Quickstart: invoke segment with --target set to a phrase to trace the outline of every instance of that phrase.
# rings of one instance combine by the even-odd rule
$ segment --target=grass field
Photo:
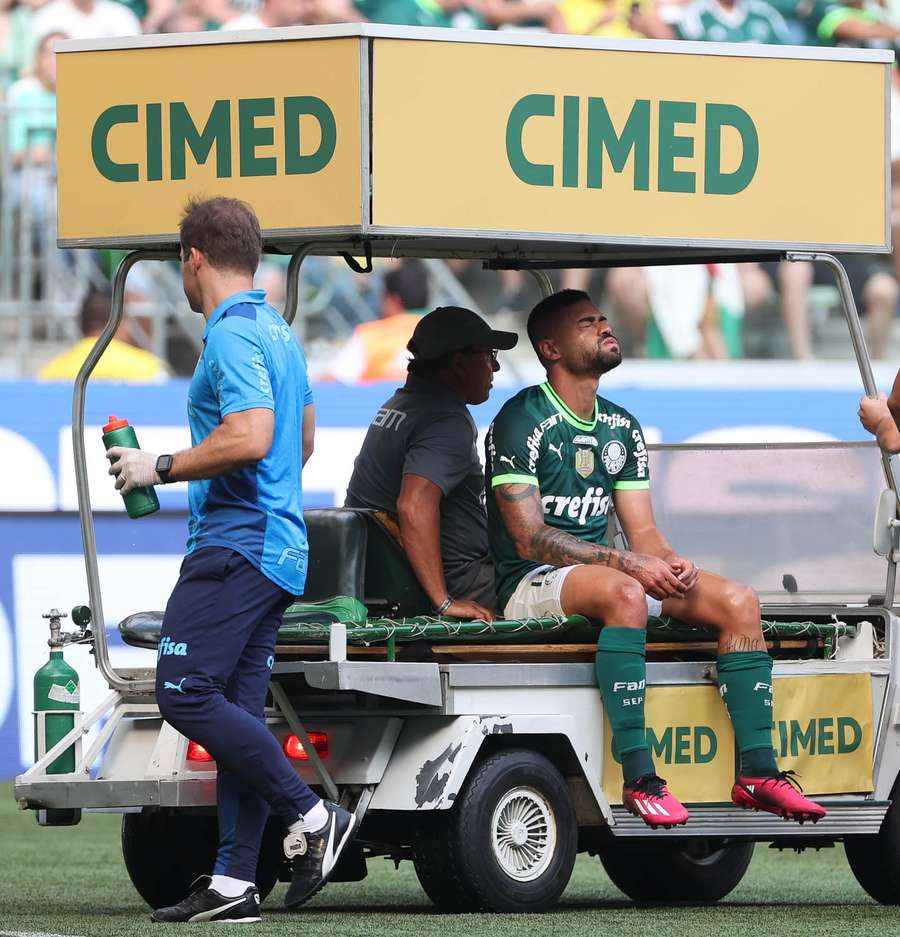
[[[854,881],[841,847],[800,854],[775,852],[759,844],[748,874],[740,885],[723,903],[708,907],[638,908],[628,902],[606,877],[597,860],[580,856],[571,883],[558,909],[540,916],[437,915],[425,897],[408,862],[397,871],[386,859],[370,862],[368,879],[360,883],[330,885],[303,910],[287,914],[279,906],[285,885],[279,885],[264,905],[264,922],[253,929],[255,937],[295,934],[326,934],[330,937],[399,937],[403,935],[433,935],[443,937],[499,937],[513,934],[546,935],[550,937],[613,937],[652,934],[662,937],[768,937],[772,935],[815,935],[819,937],[900,934],[900,911],[874,904]],[[0,932],[78,935],[82,937],[141,937],[161,931],[150,923],[146,906],[133,890],[123,867],[119,845],[120,817],[113,815],[89,815],[75,828],[39,829],[32,814],[16,811],[10,784],[1,784],[0,795]],[[208,932],[213,925],[187,925],[188,933]]]

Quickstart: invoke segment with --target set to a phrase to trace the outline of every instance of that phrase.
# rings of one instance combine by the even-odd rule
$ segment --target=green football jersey
[[[519,557],[497,509],[494,488],[506,484],[527,484],[539,487],[545,523],[589,542],[607,544],[608,518],[613,490],[649,488],[649,459],[640,424],[629,412],[598,395],[592,420],[582,421],[558,396],[548,382],[524,389],[502,407],[489,429],[486,441],[486,495],[490,548],[495,567],[499,609],[503,609],[522,577],[540,564]]]
[[[787,44],[790,40],[787,26],[780,13],[764,0],[738,0],[732,9],[727,9],[714,0],[695,0],[684,8],[683,13],[675,28],[680,38],[687,40],[740,43],[749,42],[772,44]]]

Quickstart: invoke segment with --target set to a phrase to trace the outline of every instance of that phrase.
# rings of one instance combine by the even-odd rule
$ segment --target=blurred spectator
[[[832,0],[802,0],[797,5],[807,30],[809,44],[826,45],[856,45],[873,43],[896,42],[900,37],[900,29],[889,21],[889,12],[881,5],[860,0],[845,0],[839,3]]]
[[[693,0],[684,9],[679,18],[673,25],[663,22],[651,7],[637,4],[633,5],[629,23],[632,29],[649,38],[723,42],[750,42],[774,44],[787,44],[790,40],[790,34],[784,19],[773,6],[763,0]]]
[[[20,79],[10,87],[7,97],[9,107],[7,132],[11,167],[9,178],[9,198],[23,234],[19,242],[20,248],[26,250],[36,246],[45,232],[45,225],[54,223],[56,182],[54,153],[56,130],[56,65],[54,45],[57,40],[66,37],[57,32],[50,32],[39,41],[32,76]]]
[[[567,32],[566,24],[556,0],[477,0],[470,5],[470,9],[478,12],[489,27],[496,28],[510,27],[540,29],[560,33]]]
[[[466,9],[463,0],[355,0],[355,6],[361,17],[371,22],[407,26],[438,27],[452,27],[457,14]],[[477,28],[485,24],[479,18],[473,25]]]
[[[176,9],[163,18],[156,29],[159,34],[164,34],[198,32],[205,30],[205,23],[197,16],[180,9]]]
[[[353,22],[358,22],[363,19],[351,0],[309,0],[309,8],[305,22],[314,25],[320,25]]]
[[[27,164],[31,166],[51,166],[56,128],[56,65],[54,47],[56,41],[67,37],[57,30],[43,36],[38,43],[32,76],[23,78],[13,84],[6,99],[10,109],[8,121],[8,146],[14,170],[20,170]]]
[[[258,10],[247,12],[227,21],[222,25],[222,29],[227,31],[289,26],[305,23],[310,11],[310,0],[264,0]]]
[[[574,34],[626,38],[636,38],[642,35],[630,25],[631,16],[641,4],[632,0],[560,0],[559,10],[565,24],[566,31]],[[655,11],[655,4],[650,0],[643,0],[644,4]]]
[[[30,63],[34,48],[32,29],[33,9],[29,3],[16,0],[0,0],[0,98],[12,83],[23,76],[26,66]]]
[[[140,34],[142,30],[138,18],[124,5],[114,0],[50,0],[35,13],[33,24],[33,34],[40,39],[50,33],[61,33],[74,39],[111,38]]]
[[[169,372],[165,363],[155,355],[130,343],[127,325],[124,321],[92,372],[92,379],[136,383],[159,383],[168,379]],[[93,290],[86,295],[80,309],[81,329],[84,337],[71,348],[54,358],[39,371],[38,379],[51,381],[74,380],[87,356],[107,322],[111,311],[111,292]]]
[[[871,356],[877,360],[885,357],[900,290],[896,279],[887,268],[887,258],[876,255],[844,254],[838,256],[847,271],[853,297],[859,313],[867,319],[868,345]],[[835,281],[829,267],[803,262],[767,263],[760,266],[780,296],[783,316],[788,327],[792,355],[797,358],[813,358],[809,321],[810,287],[814,285],[834,285]],[[748,307],[756,306],[756,296],[748,300]]]
[[[384,290],[379,319],[361,324],[355,328],[348,342],[336,357],[331,368],[331,374],[334,379],[348,384],[405,379],[409,357],[406,347],[416,325],[428,304],[428,288],[427,271],[422,261],[415,259],[404,259],[384,277]]]

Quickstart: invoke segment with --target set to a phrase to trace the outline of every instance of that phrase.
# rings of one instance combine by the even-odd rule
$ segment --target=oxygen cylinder
[[[80,704],[79,678],[76,670],[65,661],[61,647],[53,644],[52,639],[49,659],[34,675],[34,732],[35,761],[39,759],[73,729]],[[81,809],[55,809],[37,810],[37,821],[41,826],[73,825],[80,821]],[[65,774],[74,772],[76,765],[76,747],[74,741],[72,746],[63,751],[45,771],[49,774]]]

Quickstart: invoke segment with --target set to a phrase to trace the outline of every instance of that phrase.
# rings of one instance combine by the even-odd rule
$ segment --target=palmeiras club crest
[[[612,440],[605,445],[602,451],[601,457],[606,471],[611,475],[619,473],[625,464],[627,456],[626,448],[623,443],[617,440]]]

